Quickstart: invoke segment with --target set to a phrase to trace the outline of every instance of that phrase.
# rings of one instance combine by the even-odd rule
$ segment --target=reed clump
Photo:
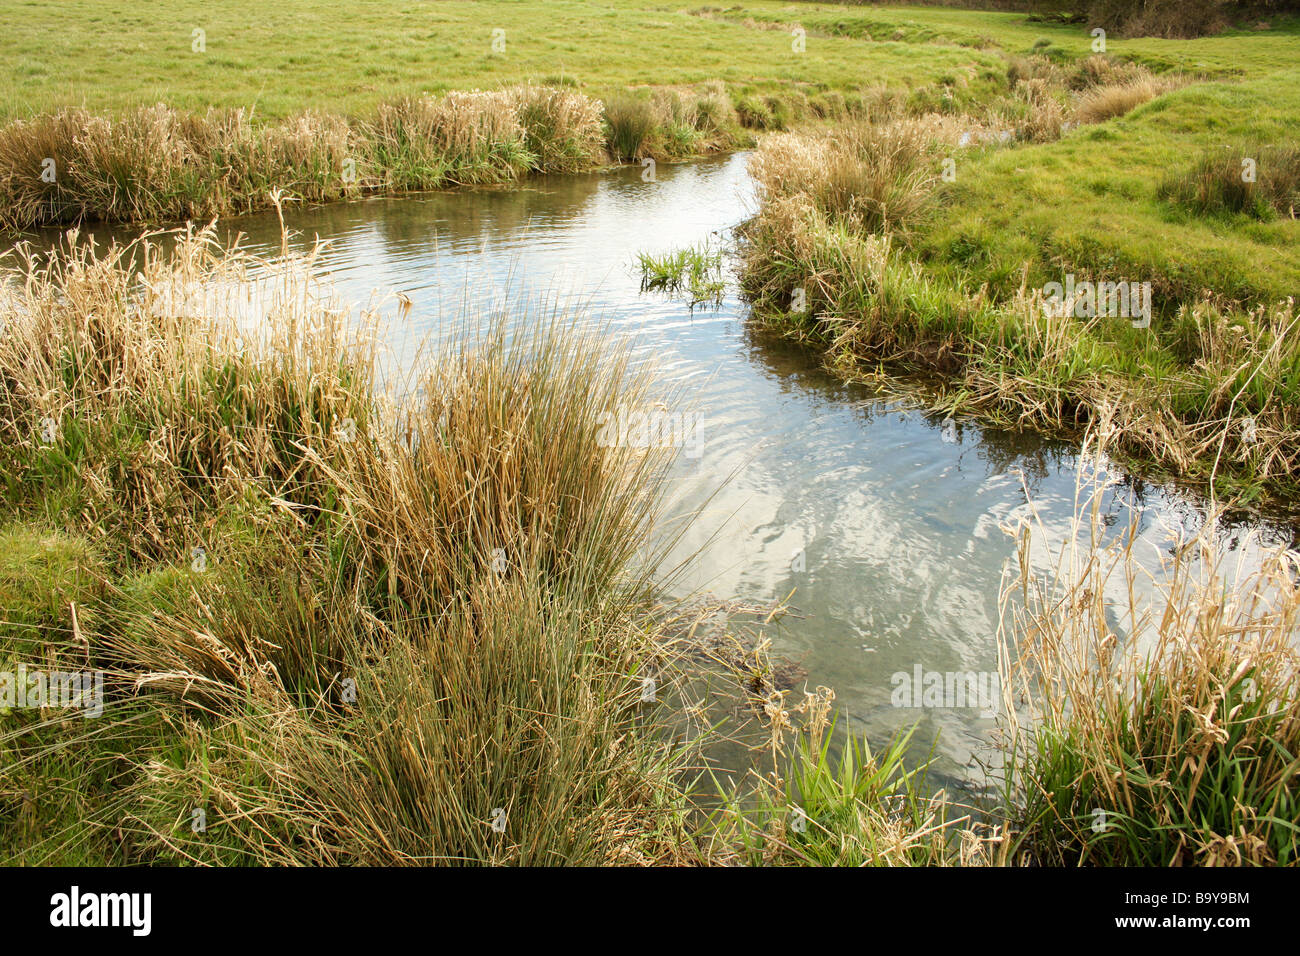
[[[190,113],[160,104],[109,118],[74,109],[14,122],[0,130],[0,227],[11,230],[87,221],[166,222],[242,213],[269,206],[272,192],[305,202],[327,202],[378,191],[389,192],[512,182],[528,174],[577,172],[600,166],[607,150],[617,160],[635,160],[644,155],[677,158],[727,147],[739,136],[734,110],[722,84],[707,84],[702,90],[658,91],[652,96],[619,95],[603,103],[572,88],[523,85],[495,90],[409,97],[381,104],[370,118],[352,120],[312,111],[274,124],[255,124],[247,110],[224,110]]]
[[[865,233],[896,232],[908,228],[929,206],[939,179],[938,145],[956,138],[955,128],[940,117],[927,117],[876,124],[865,122],[844,124],[833,131],[775,135],[762,142],[751,168],[765,201],[776,202],[798,196],[814,205],[823,215],[849,229]]]
[[[665,455],[601,442],[602,414],[638,396],[646,381],[591,337],[572,336],[558,313],[513,336],[502,329],[463,337],[457,350],[400,386],[376,388],[375,317],[357,323],[310,285],[308,263],[288,262],[253,282],[248,259],[218,250],[211,231],[97,253],[78,240],[6,288],[0,346],[0,432],[4,437],[6,532],[46,600],[0,625],[6,656],[105,671],[105,715],[71,722],[58,711],[16,711],[3,717],[0,824],[9,861],[268,863],[649,862],[683,855],[679,758],[640,699],[641,673],[667,659],[641,560],[657,507]]]
[[[1229,552],[1215,537],[1215,514],[1200,531],[1164,550],[1155,574],[1143,571],[1137,527],[1108,531],[1102,504],[1104,483],[1083,493],[1073,527],[1056,555],[1041,553],[1045,529],[1034,519],[1018,528],[1019,572],[1004,594],[1003,620],[1009,666],[1012,769],[1008,777],[1009,803],[1022,846],[1040,863],[1051,865],[1199,866],[1296,865],[1300,848],[1296,781],[1300,748],[1300,659],[1295,642],[1300,613],[1295,555],[1279,548]]]
[[[648,97],[631,94],[625,94],[610,98],[605,103],[606,140],[611,156],[618,161],[634,161],[646,156],[650,138],[657,125],[654,106]]]
[[[472,185],[512,181],[536,165],[538,157],[527,149],[525,132],[516,109],[516,100],[506,91],[476,92],[452,92],[439,97],[410,98],[381,106],[374,121],[363,130],[376,168],[384,171],[386,189],[395,190],[430,188],[445,184]]]
[[[599,164],[603,150],[602,109],[599,102],[572,89],[524,85],[511,90],[515,111],[525,132],[525,147],[534,157],[534,169],[549,173],[566,173],[583,171]]]

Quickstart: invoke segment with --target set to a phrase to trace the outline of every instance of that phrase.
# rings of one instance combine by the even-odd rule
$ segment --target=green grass
[[[1288,217],[1260,223],[1254,217],[1204,218],[1161,198],[1161,184],[1170,171],[1190,168],[1202,152],[1215,151],[1233,158],[1250,142],[1279,146],[1295,140],[1294,118],[1300,111],[1300,71],[1292,69],[1236,82],[1203,82],[1168,93],[1122,117],[1094,126],[1071,130],[1058,142],[1010,150],[993,150],[957,158],[956,180],[943,194],[945,208],[918,246],[921,258],[961,266],[1002,296],[1011,293],[1026,278],[1032,288],[1070,272],[1129,277],[1154,283],[1156,295],[1168,309],[1209,289],[1236,300],[1271,301],[1300,291],[1300,223]],[[1267,153],[1254,158],[1267,165]],[[1300,34],[1291,43],[1300,51]]]
[[[1010,850],[944,800],[919,797],[904,738],[874,754],[851,736],[836,750],[826,696],[753,794],[723,793],[726,809],[700,832],[687,833],[686,756],[636,703],[639,679],[666,658],[663,622],[649,613],[650,584],[631,563],[654,513],[657,464],[595,443],[600,412],[637,391],[603,352],[553,335],[508,359],[500,341],[468,349],[434,369],[404,444],[371,398],[366,359],[348,359],[341,331],[309,313],[265,355],[232,355],[219,324],[179,323],[163,302],[132,311],[126,269],[75,258],[33,278],[33,297],[0,331],[0,667],[101,665],[108,673],[112,715],[102,721],[26,709],[0,713],[0,845],[5,863],[673,862],[698,859],[793,864],[1008,862]],[[945,407],[973,406],[995,422],[1072,430],[1119,422],[1118,453],[1255,493],[1295,490],[1300,374],[1293,313],[1271,302],[1300,288],[1300,244],[1283,200],[1185,194],[1218,150],[1288,149],[1300,103],[1296,23],[1276,20],[1275,29],[1188,41],[1112,40],[1110,53],[1198,81],[1097,126],[959,152],[954,183],[937,177],[945,152],[862,139],[816,195],[770,205],[752,225],[746,286],[763,317],[823,348],[843,375],[872,378],[880,369],[931,372]],[[755,3],[711,17],[629,3],[227,3],[203,16],[101,1],[62,8],[0,0],[3,120],[74,107],[115,115],[160,101],[178,109],[252,108],[255,126],[322,111],[304,143],[276,128],[245,168],[218,154],[238,196],[285,184],[272,167],[325,199],[355,130],[367,130],[368,173],[394,188],[512,180],[529,170],[586,169],[608,143],[619,158],[678,157],[733,142],[732,126],[775,131],[806,121],[1034,113],[1011,99],[1013,77],[1087,56],[1087,31],[1008,15],[942,9]],[[1136,663],[1124,694],[1096,663],[1112,644],[1089,600],[1107,589],[1088,580],[1021,630],[1090,636],[1076,666],[1041,654],[1030,682],[1071,674],[1075,683],[1040,700],[1044,733],[1017,743],[1021,778],[998,811],[1037,863],[1296,862],[1294,587],[1280,569],[1278,606],[1217,630],[1221,581],[1174,594],[1165,655]],[[1052,324],[1015,295],[1068,271],[1153,281],[1161,310],[1149,331],[1123,323]],[[607,98],[605,118],[549,92],[523,106],[523,128],[433,147],[442,130],[410,96],[526,81]],[[125,217],[165,215],[198,189],[186,162],[149,180],[124,143],[103,153],[99,205]],[[717,294],[716,253],[698,248],[642,260],[646,287]],[[178,260],[183,283],[223,274],[197,241]],[[499,546],[513,574],[502,582],[487,567]],[[787,25],[807,28],[807,51],[794,54]],[[1245,415],[1260,429],[1250,448],[1238,436]],[[1247,659],[1235,638],[1267,631]],[[189,52],[193,28],[206,30],[207,52]],[[197,542],[211,563],[200,573],[188,561]],[[45,416],[57,423],[53,442],[35,438]],[[489,826],[498,807],[509,807],[506,834]],[[1096,807],[1108,811],[1109,830],[1089,829]],[[794,289],[806,290],[806,311],[789,314]],[[1242,674],[1258,680],[1260,697],[1242,695]],[[490,50],[496,27],[507,31],[505,53]],[[348,418],[363,440],[336,439]],[[155,260],[151,288],[172,278]],[[781,698],[758,704],[784,719]],[[1276,176],[1270,197],[1294,187]]]
[[[689,15],[684,8],[654,8],[632,0],[474,3],[362,0],[344,5],[318,0],[282,7],[237,0],[196,13],[179,8],[144,8],[122,0],[96,0],[60,8],[17,0],[2,0],[0,120],[76,105],[98,112],[115,112],[155,101],[198,111],[211,106],[256,108],[258,117],[281,118],[309,109],[366,117],[383,101],[422,92],[494,87],[560,75],[596,96],[640,85],[681,85],[716,80],[766,93],[796,85],[840,90],[933,82],[941,73],[977,65],[997,66],[997,58],[971,49],[937,47],[921,60],[903,43],[872,53],[867,64],[860,44],[848,38],[811,42],[806,53],[794,54],[788,33],[758,31]],[[206,53],[191,53],[193,29],[206,31]],[[505,29],[505,53],[492,52],[492,30]]]
[[[720,301],[725,290],[722,274],[722,251],[704,244],[681,249],[658,256],[646,253],[639,253],[638,260],[642,275],[641,285],[642,291],[664,291],[672,293],[688,293],[692,304]]]

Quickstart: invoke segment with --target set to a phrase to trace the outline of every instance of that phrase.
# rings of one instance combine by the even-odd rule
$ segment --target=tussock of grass
[[[619,357],[543,318],[530,333],[470,338],[401,393],[375,393],[373,338],[311,294],[304,267],[286,266],[260,295],[255,333],[236,307],[244,261],[220,255],[206,232],[181,236],[174,250],[137,246],[138,282],[121,248],[97,255],[78,242],[10,294],[0,345],[0,416],[10,508],[63,525],[62,530],[20,534],[22,573],[73,581],[98,569],[74,636],[60,588],[57,609],[30,602],[39,639],[7,637],[6,650],[32,661],[39,646],[108,673],[105,715],[95,720],[22,712],[4,718],[0,819],[7,859],[37,862],[76,858],[215,863],[642,862],[681,852],[675,758],[638,702],[641,670],[662,656],[638,556],[650,532],[664,456],[600,442],[601,415],[643,387]],[[2,571],[0,588],[28,593],[18,571]],[[495,809],[508,815],[504,834],[491,829]],[[193,810],[206,812],[206,831],[191,828]],[[58,422],[51,441],[41,422]]]
[[[516,97],[508,91],[451,93],[441,97],[422,97],[382,105],[374,121],[365,128],[363,136],[373,157],[376,173],[383,176],[383,185],[390,190],[410,190],[446,184],[463,185],[511,181],[538,165],[541,157],[529,151]],[[530,116],[536,120],[548,116],[547,111],[530,108]],[[549,140],[556,136],[553,121],[541,134]],[[530,93],[524,101],[535,105],[538,101]]]
[[[1174,80],[1152,77],[1144,77],[1139,79],[1094,87],[1083,94],[1076,105],[1075,112],[1076,120],[1081,123],[1099,123],[1124,114],[1179,85]]]
[[[629,94],[609,99],[605,104],[606,138],[611,154],[618,160],[635,161],[643,156],[650,137],[656,127],[656,119],[653,105],[648,98]]]
[[[603,163],[606,145],[616,160],[635,160],[646,154],[677,159],[734,144],[739,131],[724,87],[713,83],[702,92],[657,91],[653,97],[617,96],[605,104],[573,89],[523,85],[501,89],[408,97],[382,103],[369,119],[355,121],[313,111],[270,125],[255,125],[244,110],[190,113],[160,104],[130,111],[113,120],[75,108],[14,122],[0,130],[0,228],[14,229],[95,220],[157,223],[245,212],[270,205],[272,192],[308,202],[326,202],[378,191],[390,192],[512,182],[531,172],[562,173],[591,169]]]
[[[1153,581],[1135,557],[1136,528],[1108,535],[1101,505],[1103,487],[1083,495],[1075,527],[1045,575],[1032,553],[1045,530],[1034,521],[1019,528],[1019,577],[1004,599],[1008,659],[1016,661],[1005,691],[1023,707],[1012,727],[1014,759],[1009,788],[1022,843],[1041,863],[1142,866],[1209,865],[1295,865],[1300,851],[1296,776],[1300,769],[1300,659],[1295,644],[1300,608],[1295,556],[1284,551],[1266,553],[1258,567],[1233,567],[1234,557],[1215,540],[1213,520],[1195,539],[1178,543]]]
[[[1300,203],[1300,145],[1266,146],[1259,144],[1242,144],[1233,148],[1205,151],[1187,170],[1166,176],[1159,186],[1158,195],[1164,200],[1176,203],[1199,215],[1245,215],[1265,221],[1280,216],[1294,220]]]
[[[516,113],[525,132],[525,147],[534,157],[534,168],[549,173],[567,173],[590,169],[600,162],[603,144],[600,106],[595,100],[570,90],[535,86],[521,86],[512,91]]]
[[[873,232],[905,229],[928,207],[938,180],[939,164],[935,146],[945,140],[956,141],[957,127],[935,116],[876,124],[860,122],[823,132],[776,135],[764,141],[750,168],[766,202],[778,202],[798,196],[811,203],[827,217],[858,231]]]

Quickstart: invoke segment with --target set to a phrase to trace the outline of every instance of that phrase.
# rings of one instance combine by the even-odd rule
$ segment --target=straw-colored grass
[[[1176,79],[1150,76],[1146,76],[1124,82],[1096,86],[1082,93],[1075,107],[1075,120],[1080,123],[1099,123],[1125,114],[1139,106],[1181,85]]]
[[[735,145],[741,135],[723,85],[710,83],[703,92],[657,91],[653,97],[615,96],[606,104],[575,90],[526,84],[497,90],[408,97],[382,103],[370,117],[358,121],[312,111],[272,124],[254,124],[245,110],[190,113],[160,104],[111,118],[73,109],[12,122],[0,130],[0,228],[13,229],[96,220],[159,223],[245,212],[271,205],[271,192],[307,202],[325,202],[374,193],[514,182],[530,172],[567,173],[600,167],[608,152],[617,160],[638,160],[644,155],[678,159]]]
[[[55,712],[16,711],[4,717],[1,827],[8,861],[348,863],[473,862],[643,862],[682,852],[675,754],[661,743],[654,714],[639,704],[640,672],[663,655],[638,554],[650,533],[665,456],[601,442],[601,414],[640,394],[624,354],[613,354],[543,315],[531,332],[464,335],[461,346],[397,391],[376,392],[373,323],[354,324],[311,292],[306,263],[284,265],[245,313],[244,259],[219,255],[208,233],[182,235],[173,251],[151,244],[96,254],[77,241],[51,264],[29,265],[25,284],[7,290],[0,344],[0,419],[7,506],[39,526],[7,532],[40,584],[22,592],[0,568],[0,590],[47,596],[0,624],[6,658],[105,670],[109,693],[103,718],[68,721]],[[8,811],[24,793],[34,800],[33,816]],[[206,813],[206,830],[191,828],[193,810]]]
[[[852,230],[864,232],[897,232],[909,226],[928,207],[939,179],[940,166],[936,146],[957,140],[958,131],[956,124],[934,116],[917,119],[905,119],[878,125],[864,122],[848,123],[831,130],[802,133],[776,134],[764,140],[750,168],[765,202],[779,202],[798,196],[814,205],[822,214]]]
[[[1084,488],[1074,526],[1056,554],[1042,554],[1046,531],[1036,519],[1019,529],[1019,573],[1004,596],[1004,633],[1008,645],[1012,762],[1007,784],[1019,841],[1041,864],[1162,865],[1296,865],[1300,860],[1300,756],[1300,593],[1295,555],[1284,550],[1264,551],[1256,566],[1247,549],[1228,553],[1214,534],[1214,516],[1200,533],[1163,554],[1157,575],[1145,572],[1135,527],[1108,532],[1102,508],[1105,487]]]

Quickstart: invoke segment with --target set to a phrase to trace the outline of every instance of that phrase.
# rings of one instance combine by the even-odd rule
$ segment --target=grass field
[[[1085,29],[1057,24],[1030,23],[1020,14],[955,10],[753,2],[731,7],[610,2],[419,2],[415,0],[361,0],[345,4],[306,0],[288,8],[241,0],[212,5],[201,14],[166,6],[147,9],[123,0],[91,0],[73,5],[1,0],[0,120],[80,105],[98,113],[160,102],[188,109],[256,107],[259,115],[280,119],[307,109],[365,115],[386,99],[422,92],[570,81],[598,94],[634,85],[676,85],[721,80],[744,91],[772,92],[794,84],[811,89],[862,90],[881,84],[919,87],[947,75],[1004,66],[1001,54],[1026,52],[1042,39],[1064,56],[1085,55],[1092,40]],[[1294,62],[1293,41],[1286,35],[1255,35],[1246,47],[1232,34],[1188,41],[1110,40],[1110,52],[1155,66],[1229,76],[1289,68]],[[808,32],[805,52],[795,54],[788,29],[764,29],[797,23]],[[493,30],[505,30],[505,52],[492,52]],[[203,29],[206,53],[192,52],[195,29]]]
[[[764,93],[796,84],[813,89],[856,89],[884,83],[914,86],[933,81],[948,71],[999,64],[996,55],[957,46],[934,46],[922,57],[907,43],[883,44],[866,59],[860,43],[848,38],[815,39],[804,53],[793,53],[791,35],[688,15],[686,7],[629,2],[419,2],[415,0],[362,0],[348,5],[312,0],[285,8],[244,0],[214,5],[201,15],[175,8],[141,9],[134,3],[96,0],[70,7],[3,0],[0,4],[0,60],[7,65],[0,83],[1,119],[31,115],[70,105],[108,112],[158,102],[190,109],[255,106],[261,116],[281,118],[309,109],[365,116],[386,99],[423,92],[492,87],[526,81],[541,83],[575,82],[596,95],[630,86],[697,84],[711,79]],[[192,53],[194,29],[205,30],[206,53]],[[504,30],[505,52],[493,52],[493,30]],[[775,4],[759,4],[770,15],[783,8]]]

